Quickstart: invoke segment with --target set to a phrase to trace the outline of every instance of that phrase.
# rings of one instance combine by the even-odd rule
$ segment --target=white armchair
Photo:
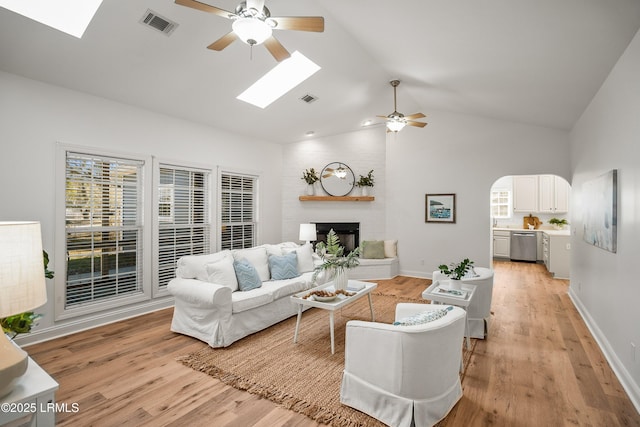
[[[462,396],[462,391],[459,372],[461,363],[466,311],[455,306],[444,316],[425,324],[404,326],[362,321],[349,321],[346,326],[345,363],[340,396],[341,403],[350,406],[394,427],[411,426],[413,421],[415,426],[431,426],[445,417]],[[402,303],[397,305],[395,316],[397,320],[429,310],[442,310],[444,305]]]

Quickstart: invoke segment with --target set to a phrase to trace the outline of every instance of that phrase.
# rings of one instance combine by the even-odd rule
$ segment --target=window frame
[[[54,287],[54,316],[55,320],[69,319],[102,311],[117,309],[127,305],[148,301],[152,298],[151,291],[151,263],[152,251],[145,248],[152,248],[152,235],[150,226],[152,223],[151,210],[147,208],[152,191],[152,182],[149,178],[151,174],[152,160],[151,156],[107,150],[98,148],[57,143],[56,150],[56,162],[57,168],[55,197],[56,201],[55,216],[55,254],[65,254],[65,256],[56,256]],[[118,296],[99,301],[90,302],[72,307],[66,307],[67,279],[67,264],[66,191],[67,153],[85,154],[89,156],[128,160],[141,162],[140,173],[139,200],[138,200],[140,236],[139,240],[140,248],[140,256],[141,292],[131,295]]]
[[[154,172],[153,187],[154,193],[153,202],[153,219],[154,223],[153,230],[153,287],[152,291],[154,297],[158,297],[170,295],[166,287],[160,285],[160,258],[159,254],[160,248],[160,231],[163,221],[161,221],[159,213],[160,191],[160,168],[166,167],[197,172],[201,172],[206,174],[206,183],[207,187],[205,193],[207,208],[206,215],[209,227],[208,238],[208,251],[212,253],[215,246],[215,229],[213,218],[215,203],[215,179],[216,173],[211,167],[187,162],[177,162],[173,160],[166,160],[154,158],[153,167]]]
[[[508,219],[512,217],[513,211],[513,191],[508,188],[496,188],[490,190],[490,214],[491,218],[500,219]],[[507,203],[494,203],[494,195],[497,193],[507,193]],[[494,208],[499,206],[506,206],[507,210],[507,215],[494,215]],[[495,197],[500,198],[497,194]]]
[[[219,167],[217,177],[217,200],[218,204],[217,209],[217,243],[216,247],[218,251],[223,250],[224,241],[223,236],[223,203],[224,191],[222,187],[223,183],[223,175],[232,175],[240,177],[246,177],[254,179],[253,193],[253,240],[251,246],[244,246],[249,247],[258,245],[261,240],[260,235],[260,212],[259,208],[260,180],[260,172],[221,167]],[[240,249],[238,246],[232,249]]]

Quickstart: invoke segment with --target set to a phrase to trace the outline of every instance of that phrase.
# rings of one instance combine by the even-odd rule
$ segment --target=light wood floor
[[[640,415],[633,407],[567,295],[567,281],[550,279],[543,266],[523,263],[496,262],[492,310],[493,314],[488,339],[479,341],[463,384],[464,395],[444,423],[448,426],[640,426]],[[250,426],[315,426],[319,425],[304,416],[283,409],[268,401],[224,385],[207,375],[193,371],[176,362],[175,358],[202,347],[199,341],[169,332],[172,309],[158,312],[28,347],[29,354],[61,384],[56,397],[59,402],[79,404],[80,413],[58,413],[57,425],[82,426]],[[393,280],[379,282],[380,287],[397,294],[417,298],[429,282],[421,279],[400,277]]]

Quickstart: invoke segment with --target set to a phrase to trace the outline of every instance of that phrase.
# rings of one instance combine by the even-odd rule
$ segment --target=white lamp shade
[[[317,240],[316,225],[317,224],[300,224],[299,239],[299,240],[304,241],[313,241]]]
[[[47,299],[42,248],[41,231],[40,222],[0,222],[0,318],[9,316],[32,310],[46,303]]]
[[[251,45],[258,45],[262,43],[272,35],[272,28],[262,20],[255,18],[239,18],[232,22],[232,28],[235,34],[245,43]]]

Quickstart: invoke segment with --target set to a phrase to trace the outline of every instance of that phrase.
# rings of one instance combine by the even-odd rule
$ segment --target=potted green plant
[[[366,176],[360,175],[359,176],[359,180],[355,183],[356,186],[361,188],[362,194],[363,196],[367,196],[369,192],[369,188],[373,188],[374,184],[373,170],[370,170]]]
[[[565,219],[551,218],[549,221],[549,223],[553,225],[555,229],[562,229],[565,227],[564,226],[568,225],[568,221]]]
[[[466,258],[464,260],[458,263],[452,263],[447,266],[446,264],[442,264],[438,267],[440,272],[448,276],[451,281],[450,285],[451,289],[461,289],[461,285],[460,281],[473,266],[474,262]]]
[[[0,318],[0,324],[3,333],[12,334],[9,338],[13,339],[20,334],[29,333],[33,326],[37,325],[37,320],[43,316],[40,314],[36,314],[33,312],[25,312],[3,318]],[[48,269],[49,257],[47,252],[43,251],[44,272],[46,278],[52,279],[54,276],[54,272]]]
[[[305,181],[308,185],[307,186],[307,195],[315,195],[315,189],[314,184],[319,181],[319,177],[317,173],[314,168],[304,170],[301,179]]]
[[[312,278],[314,283],[318,275],[322,272],[326,272],[331,275],[336,290],[340,289],[345,290],[348,283],[348,279],[346,270],[359,265],[359,261],[360,247],[356,248],[347,255],[343,257],[344,251],[344,247],[340,245],[339,238],[332,228],[327,235],[327,243],[319,242],[316,246],[316,250],[320,256],[323,262],[315,268]]]

